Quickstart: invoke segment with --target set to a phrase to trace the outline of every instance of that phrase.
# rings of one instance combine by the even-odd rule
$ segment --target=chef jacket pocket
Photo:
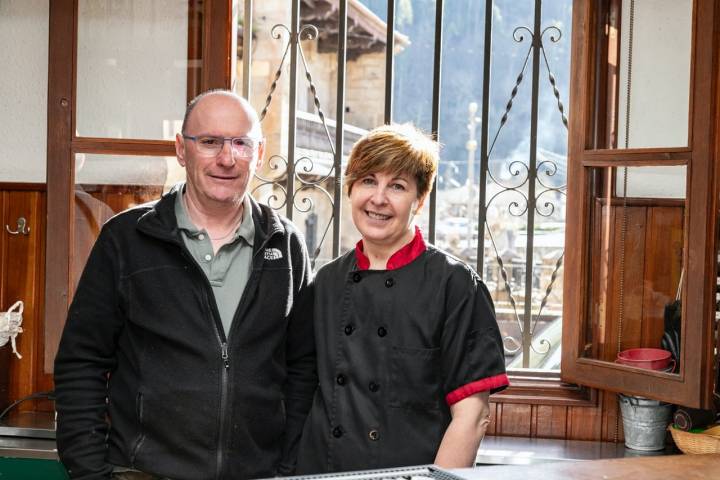
[[[391,359],[391,372],[390,407],[421,409],[439,409],[442,401],[440,375],[440,348],[427,349],[423,348],[397,347],[392,348]]]

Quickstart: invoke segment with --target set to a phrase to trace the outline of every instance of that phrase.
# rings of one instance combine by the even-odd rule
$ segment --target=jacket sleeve
[[[108,424],[106,420],[107,404],[107,380],[116,363],[115,353],[117,341],[123,322],[119,306],[117,249],[114,248],[106,225],[92,250],[70,307],[55,361],[54,376],[56,395],[57,425],[57,445],[60,458],[71,478],[88,479],[109,479],[113,467],[106,461]]]
[[[291,247],[293,258],[293,306],[289,315],[286,345],[286,362],[287,374],[284,392],[286,407],[286,423],[283,441],[282,457],[278,470],[279,475],[290,475],[294,472],[297,459],[297,451],[304,424],[311,407],[314,394],[318,384],[313,327],[313,316],[314,286],[312,280],[311,264],[303,239],[293,235]]]
[[[489,293],[479,277],[469,267],[464,269],[456,268],[446,284],[446,321],[442,335],[442,366],[444,382],[444,390],[446,402],[451,405],[478,392],[488,391],[494,393],[507,387],[509,383],[505,368],[505,361],[501,335],[496,321],[493,303]]]

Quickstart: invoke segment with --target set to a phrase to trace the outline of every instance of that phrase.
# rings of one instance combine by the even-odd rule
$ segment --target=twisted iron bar
[[[554,35],[550,35],[550,39],[553,43],[557,43],[562,37],[562,32],[557,26],[549,26],[542,31],[540,37],[540,49],[546,67],[548,72],[548,78],[553,90],[553,93],[556,99],[558,108],[563,124],[567,131],[568,127],[568,120],[564,112],[564,107],[560,98],[560,93],[556,85],[556,80],[551,70],[546,54],[542,38],[547,31],[556,31],[558,35],[555,37]]]
[[[531,333],[531,337],[534,335],[536,327],[537,322],[539,319],[550,295],[552,291],[553,286],[563,262],[564,254],[563,250],[557,260],[549,282],[544,295],[541,301],[539,309],[532,326]]]
[[[281,76],[283,67],[292,42],[292,34],[286,26],[281,24],[276,24],[271,29],[271,37],[276,40],[282,38],[282,35],[277,31],[283,29],[289,34],[290,38],[285,48],[282,58],[270,87],[266,100],[265,105],[259,117],[259,121],[263,121],[267,113],[273,97],[272,96],[277,87],[277,83]]]
[[[491,229],[486,221],[485,223],[493,248],[495,252],[496,260],[499,266],[502,279],[505,291],[508,296],[515,318],[521,333],[523,332],[523,326],[518,314],[516,301],[512,293],[508,278],[507,271],[505,270],[504,263],[500,255]],[[503,347],[507,353],[513,354],[519,351],[522,346],[512,336],[508,335],[503,338]],[[505,340],[509,340],[516,345],[515,349],[508,348],[504,344]]]

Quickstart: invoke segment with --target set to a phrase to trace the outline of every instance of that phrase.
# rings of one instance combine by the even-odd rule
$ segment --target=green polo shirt
[[[225,334],[229,334],[231,325],[242,294],[248,281],[251,269],[255,229],[252,217],[252,207],[247,194],[243,201],[243,218],[238,228],[229,242],[221,247],[215,255],[211,241],[206,231],[198,229],[191,221],[182,200],[182,194],[177,194],[175,204],[175,212],[179,229],[185,245],[193,257],[200,266],[208,279],[211,286],[220,315]]]

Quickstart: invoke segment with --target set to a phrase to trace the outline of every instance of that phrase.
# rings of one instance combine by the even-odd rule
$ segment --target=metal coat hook
[[[23,234],[21,235],[29,235],[30,229],[27,224],[27,220],[23,217],[19,217],[17,220],[17,225],[16,230],[11,230],[8,224],[5,225],[6,231],[13,235]]]

